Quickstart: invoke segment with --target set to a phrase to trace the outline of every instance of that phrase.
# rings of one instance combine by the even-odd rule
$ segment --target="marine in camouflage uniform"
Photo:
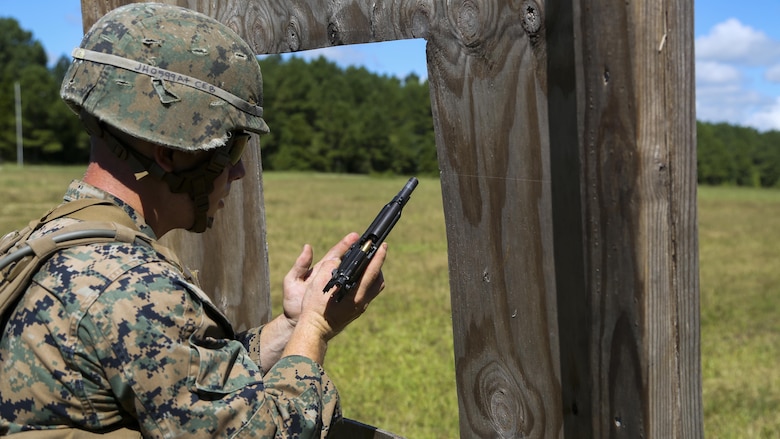
[[[104,431],[123,426],[141,430],[146,437],[273,437],[278,430],[292,437],[317,437],[326,422],[338,414],[336,389],[318,364],[302,356],[285,357],[266,371],[260,363],[259,328],[235,336],[229,323],[198,287],[188,280],[181,270],[149,246],[115,243],[80,246],[61,251],[44,265],[12,315],[0,344],[0,435],[32,428],[40,429],[75,426],[91,431]],[[121,207],[142,231],[155,239],[154,233],[135,211],[117,198],[81,182],[73,182],[66,195],[66,202],[87,197],[106,199]],[[52,232],[75,220],[66,218],[49,223],[40,233]]]
[[[330,424],[340,418],[338,393],[321,366],[327,342],[362,312],[384,286],[380,270],[385,250],[375,257],[354,297],[337,306],[321,293],[338,256],[358,238],[355,233],[338,244],[313,268],[306,247],[291,271],[297,286],[285,287],[285,306],[300,309],[239,335],[177,260],[157,245],[114,243],[82,245],[59,251],[44,264],[8,319],[0,340],[0,435],[48,431],[108,433],[120,431],[146,437],[326,437]],[[264,133],[268,130],[262,118],[262,88],[259,67],[249,47],[227,28],[208,17],[183,8],[151,4],[133,4],[112,11],[95,24],[73,56],[77,58],[63,81],[62,96],[80,116],[92,134],[94,156],[97,142],[129,166],[138,182],[150,177],[165,184],[172,194],[185,194],[192,208],[190,231],[205,231],[213,219],[215,183],[243,177],[241,154],[249,132]],[[141,207],[87,182],[95,157],[83,181],[76,181],[69,187],[64,200],[97,199],[109,201],[140,231],[153,240],[169,229],[144,217]],[[202,154],[207,160],[184,170],[165,169],[164,160],[141,153],[136,140],[151,145],[146,151],[177,150]],[[36,235],[48,234],[78,220],[66,217],[47,223]],[[278,353],[260,342],[261,338],[285,348]]]

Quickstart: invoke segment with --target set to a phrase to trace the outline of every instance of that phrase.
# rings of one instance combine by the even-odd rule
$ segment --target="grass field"
[[[699,214],[703,391],[706,438],[780,438],[780,191],[733,188],[699,188]]]
[[[388,287],[364,315],[330,345],[326,368],[341,390],[345,415],[378,426],[410,438],[453,438],[458,436],[457,409],[446,261],[446,245],[439,182],[433,179],[422,179],[401,220],[389,238],[390,254],[384,270]],[[702,350],[705,436],[709,438],[780,438],[780,255],[780,191],[705,187],[699,189],[699,208]],[[361,232],[383,204],[398,191],[406,179],[398,177],[379,178],[306,174],[266,173],[264,177],[272,287],[279,292],[281,279],[305,241],[313,245],[318,256],[349,230]],[[0,234],[21,226],[56,202],[70,179],[80,177],[82,168],[30,167],[20,170],[12,166],[0,168]],[[278,293],[274,298],[274,309],[279,311]]]

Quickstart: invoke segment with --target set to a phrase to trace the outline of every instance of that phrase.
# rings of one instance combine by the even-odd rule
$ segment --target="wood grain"
[[[693,38],[692,5],[690,1],[626,2],[607,0],[579,1],[580,55],[579,117],[582,124],[583,203],[585,220],[585,264],[590,308],[590,351],[589,360],[592,385],[593,437],[702,437],[699,362],[698,303],[696,222],[695,123],[693,107]]]
[[[549,149],[547,130],[546,80],[542,6],[533,2],[465,1],[449,3],[442,12],[447,27],[437,28],[431,34],[428,48],[429,76],[440,164],[447,229],[461,432],[462,437],[560,437],[562,430],[553,247]]]

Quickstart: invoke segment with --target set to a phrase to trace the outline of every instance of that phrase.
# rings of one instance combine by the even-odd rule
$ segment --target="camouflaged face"
[[[236,130],[265,133],[268,129],[262,117],[248,113],[208,92],[208,88],[220,88],[254,105],[262,106],[262,78],[259,66],[251,48],[229,28],[209,17],[188,9],[163,4],[137,3],[115,9],[99,20],[85,36],[80,47],[91,51],[113,55],[137,62],[137,66],[122,68],[102,63],[75,59],[62,83],[61,97],[78,113],[82,110],[136,138],[182,150],[210,149],[224,145],[228,132]]]

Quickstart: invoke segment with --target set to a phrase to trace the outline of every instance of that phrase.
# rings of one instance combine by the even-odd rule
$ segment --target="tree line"
[[[265,118],[272,132],[260,138],[264,169],[349,173],[436,174],[438,170],[428,83],[412,73],[403,79],[374,74],[361,67],[342,68],[323,57],[308,61],[301,58],[273,55],[259,59],[264,78]],[[62,56],[52,67],[48,67],[46,53],[42,45],[13,18],[0,18],[0,162],[16,162],[16,129],[14,83],[19,82],[22,93],[24,162],[70,164],[87,162],[89,147],[88,138],[76,117],[59,98],[60,83],[70,63],[70,58]],[[698,180],[701,184],[773,187],[780,187],[780,131],[763,132],[730,124],[698,122]]]
[[[433,174],[438,171],[428,84],[412,73],[404,79],[373,74],[364,68],[342,68],[322,57],[309,62],[297,57],[283,58],[277,55],[265,57],[259,61],[264,77],[264,116],[272,132],[260,138],[264,169],[354,173]],[[47,57],[43,46],[13,18],[0,18],[0,162],[15,162],[17,153],[14,84],[19,82],[21,91],[24,161],[31,163],[87,163],[89,152],[89,140],[76,117],[59,98],[59,87],[71,60],[64,56],[51,68],[47,67]]]
[[[721,123],[717,124],[697,122],[697,146],[698,180],[700,184],[760,187],[780,187],[780,131],[760,132],[756,129]]]
[[[260,138],[264,169],[353,173],[432,174],[438,170],[428,83],[412,73],[402,80],[394,77],[375,75],[364,68],[350,67],[343,69],[322,56],[309,62],[295,56],[284,59],[277,54],[260,60],[264,81],[265,118],[272,132]]]
[[[33,38],[32,33],[22,29],[14,18],[0,18],[0,162],[17,161],[16,101],[15,84],[19,84],[22,111],[23,157],[25,162],[38,163],[86,163],[88,156],[88,139],[76,117],[59,97],[59,86],[70,63],[69,58],[62,56],[52,68],[47,67],[47,55],[41,43]]]

